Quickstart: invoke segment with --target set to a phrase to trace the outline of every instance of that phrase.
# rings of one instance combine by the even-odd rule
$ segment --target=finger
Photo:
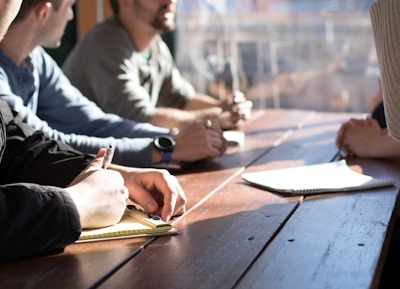
[[[242,109],[240,110],[239,110],[231,112],[231,118],[244,119],[248,118],[251,114],[251,110],[249,109]]]
[[[343,145],[343,141],[344,135],[347,125],[348,124],[342,124],[340,128],[339,129],[338,134],[336,140],[336,145],[340,150]]]
[[[244,110],[248,110],[252,108],[253,107],[253,103],[252,102],[247,100],[247,101],[242,102],[238,103],[234,103],[236,104],[233,106],[236,110],[237,111]]]
[[[228,143],[225,139],[224,141],[224,144],[220,147],[219,151],[219,155],[223,155],[227,149],[228,147]]]
[[[144,210],[150,213],[156,213],[159,209],[159,204],[149,191],[142,187],[138,186],[134,188],[134,193],[130,192],[130,199],[138,203],[140,206],[144,208]]]
[[[166,221],[170,220],[171,216],[177,213],[183,212],[186,201],[183,191],[178,182],[177,179],[168,173],[161,170],[157,172],[162,174],[162,176],[158,177],[153,174],[147,175],[149,176],[141,181],[146,184],[145,188],[141,187],[135,188],[135,196],[134,200],[148,212],[158,214]],[[160,203],[156,201],[156,198],[160,199]]]
[[[96,156],[89,164],[86,168],[85,170],[87,171],[101,169],[102,167],[104,157],[106,150],[105,148],[100,148]]]
[[[219,122],[218,120],[212,119],[208,119],[206,125],[205,123],[206,130],[204,131],[206,134],[206,138],[210,140],[214,147],[215,144],[218,148],[222,143],[221,142],[223,138],[223,132],[220,127]]]
[[[161,195],[162,200],[162,204],[163,204],[161,208],[160,215],[163,220],[168,221],[174,216],[185,213],[186,198],[182,188],[179,184],[176,178],[168,173],[168,175],[164,175],[165,179],[165,182],[156,183],[157,191],[159,195]]]
[[[167,194],[163,194],[164,203],[162,207],[161,214],[160,214],[162,219],[165,221],[169,221],[171,219],[175,209],[175,203],[177,198],[174,194],[168,193]]]
[[[352,153],[348,148],[346,145],[343,145],[341,149],[341,150],[344,154],[346,156],[351,156],[352,154]]]
[[[209,133],[210,142],[209,143],[212,148],[215,148],[219,152],[224,148],[227,143],[226,139],[223,136],[222,130],[217,132],[215,131]]]
[[[250,109],[249,111],[243,113],[245,114],[242,114],[242,119],[247,120],[249,120],[251,118],[252,112]]]
[[[187,201],[187,199],[183,189],[179,183],[176,177],[171,175],[170,178],[172,178],[171,180],[171,184],[172,184],[175,190],[173,190],[177,193],[176,196],[177,196],[175,200],[173,214],[173,216],[185,213],[185,208]]]
[[[208,119],[204,119],[202,122],[203,125],[206,129],[219,131],[220,129],[219,121],[217,119],[209,118]]]
[[[381,130],[381,127],[376,119],[375,119],[368,117],[367,120],[369,125],[374,128],[378,130]]]
[[[345,154],[346,156],[350,157],[355,156],[355,155],[354,151],[350,148],[352,147],[351,142],[347,137],[343,137],[341,149]]]
[[[232,114],[231,118],[232,128],[237,128],[241,126],[243,120],[246,120],[246,117],[243,115]]]
[[[245,97],[244,93],[238,90],[236,90],[235,92],[234,90],[233,97],[233,101],[234,103],[238,103],[246,101],[246,97]]]
[[[242,118],[247,115],[251,114],[252,108],[252,103],[250,102],[246,102],[244,103],[237,104],[233,106],[232,107],[231,112],[232,114],[240,116]]]
[[[342,145],[342,138],[338,135],[335,141],[335,145],[336,143],[337,148],[341,149]]]
[[[368,121],[365,119],[357,119],[351,118],[353,119],[349,119],[351,120],[349,121],[352,126],[364,126],[368,125]]]

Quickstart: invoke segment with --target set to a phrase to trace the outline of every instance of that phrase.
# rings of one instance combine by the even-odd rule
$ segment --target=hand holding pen
[[[184,193],[176,178],[165,170],[149,169],[141,169],[116,165],[106,172],[102,171],[108,168],[111,164],[114,153],[114,147],[109,146],[103,156],[101,169],[97,173],[118,174],[122,177],[122,183],[118,182],[120,186],[124,187],[123,191],[124,203],[129,198],[150,213],[160,215],[164,221],[169,221],[172,216],[183,214],[185,211],[186,198]],[[106,184],[95,186],[99,191],[111,185],[107,178],[102,178],[98,183],[106,182]],[[98,226],[102,221],[97,219],[98,223],[92,223],[93,226]],[[121,194],[115,200],[121,200]],[[99,193],[93,194],[99,198]]]
[[[71,197],[79,214],[82,228],[95,228],[108,226],[117,223],[121,218],[126,206],[126,201],[129,197],[129,190],[125,185],[125,181],[121,173],[112,169],[106,169],[111,163],[113,148],[109,147],[105,153],[104,149],[100,150],[96,156],[88,165],[65,189]]]

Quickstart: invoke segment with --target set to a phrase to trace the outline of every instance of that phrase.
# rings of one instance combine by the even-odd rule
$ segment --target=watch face
[[[175,144],[175,142],[171,137],[167,136],[162,136],[158,137],[154,140],[154,144],[160,151],[165,152],[169,152],[173,151]]]

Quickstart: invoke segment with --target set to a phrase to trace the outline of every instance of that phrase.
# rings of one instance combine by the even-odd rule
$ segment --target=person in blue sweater
[[[41,46],[50,47],[58,47],[66,25],[73,17],[72,7],[75,1],[71,0],[36,0],[34,1],[23,1],[20,12],[10,27],[5,38],[0,42],[0,98],[6,101],[15,111],[19,112],[23,120],[36,129],[41,130],[56,139],[66,143],[83,152],[95,154],[99,148],[111,145],[115,146],[115,162],[122,165],[130,165],[144,167],[152,166],[160,162],[179,161],[189,162],[217,157],[224,153],[227,145],[217,121],[212,121],[210,126],[205,125],[206,121],[196,121],[190,124],[171,135],[169,129],[154,126],[148,123],[140,123],[122,118],[116,115],[105,113],[94,103],[88,100],[78,89],[73,86],[57,64],[45,51]],[[160,147],[159,143],[167,145]],[[156,139],[161,136],[161,140]]]
[[[186,197],[176,178],[164,170],[131,168],[112,164],[106,169],[102,168],[105,149],[101,147],[96,156],[86,155],[61,142],[50,138],[41,131],[37,131],[22,121],[17,112],[10,109],[7,103],[0,99],[0,261],[15,259],[47,253],[56,252],[78,239],[82,228],[103,227],[117,223],[120,219],[127,203],[128,198],[138,203],[149,212],[159,214],[165,220],[169,220],[172,215],[181,214],[185,211]],[[3,38],[8,26],[18,11],[23,0],[0,0],[0,40]],[[39,0],[30,0],[23,3],[34,2]],[[162,200],[162,205],[155,200]]]

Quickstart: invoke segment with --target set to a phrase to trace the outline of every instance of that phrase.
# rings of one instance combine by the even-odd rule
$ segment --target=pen
[[[111,163],[114,153],[114,148],[110,145],[107,149],[105,154],[103,160],[102,168],[105,169],[109,168],[108,167]]]

